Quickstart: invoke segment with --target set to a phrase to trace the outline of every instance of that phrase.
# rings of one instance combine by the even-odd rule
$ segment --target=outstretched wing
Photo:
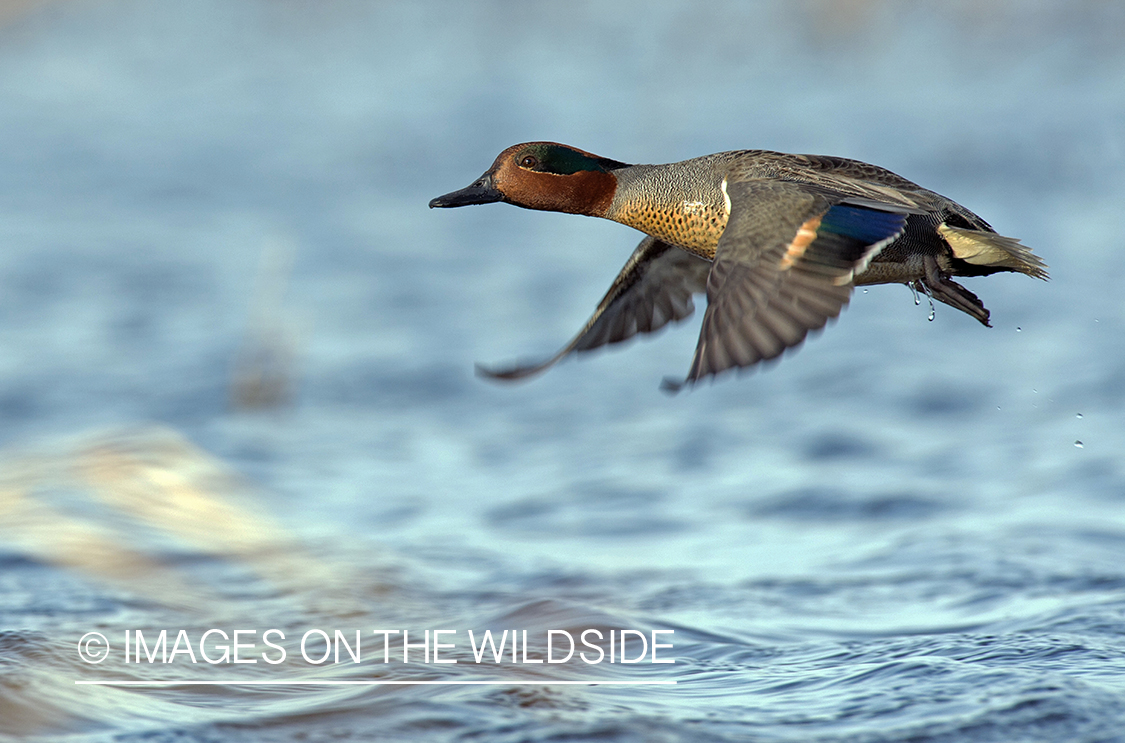
[[[854,278],[881,249],[903,234],[907,216],[915,210],[904,205],[879,204],[866,198],[855,199],[787,181],[749,180],[726,185],[731,204],[730,220],[717,246],[716,258],[707,283],[708,303],[696,352],[685,384],[732,368],[747,367],[779,355],[786,349],[800,344],[809,332],[823,327],[849,300]],[[678,383],[665,383],[674,390]]]
[[[586,324],[573,340],[552,357],[540,363],[522,364],[503,369],[490,369],[478,364],[477,373],[491,378],[510,380],[520,379],[540,373],[571,353],[585,351],[625,340],[639,333],[653,332],[673,320],[681,320],[691,315],[694,310],[692,294],[704,291],[711,262],[652,237],[646,237],[635,250]]]

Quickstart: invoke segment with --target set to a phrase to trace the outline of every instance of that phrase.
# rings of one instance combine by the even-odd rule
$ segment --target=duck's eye
[[[539,160],[535,156],[531,155],[527,155],[520,160],[520,166],[529,169],[533,169],[539,165]]]

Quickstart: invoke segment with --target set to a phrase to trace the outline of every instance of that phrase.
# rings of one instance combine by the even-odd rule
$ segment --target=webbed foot
[[[990,312],[976,295],[951,279],[941,271],[935,258],[927,255],[923,259],[925,277],[915,282],[930,296],[939,301],[962,311],[978,320],[987,327],[991,327],[989,320]]]

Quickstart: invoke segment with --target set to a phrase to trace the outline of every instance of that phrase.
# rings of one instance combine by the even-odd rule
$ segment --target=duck
[[[857,286],[900,283],[963,312],[990,328],[990,312],[976,295],[952,279],[1012,271],[1047,280],[1046,263],[1016,239],[1000,235],[978,215],[954,201],[879,166],[848,158],[757,150],[728,151],[668,164],[627,164],[560,143],[543,141],[518,144],[503,150],[482,176],[465,188],[431,199],[429,208],[448,208],[502,202],[525,208],[605,218],[630,226],[645,234],[582,329],[558,353],[545,360],[502,367],[476,366],[479,374],[497,380],[519,380],[538,375],[566,357],[653,332],[694,313],[693,294],[706,294],[707,305],[692,361],[685,379],[663,381],[669,391],[775,359],[839,316]]]

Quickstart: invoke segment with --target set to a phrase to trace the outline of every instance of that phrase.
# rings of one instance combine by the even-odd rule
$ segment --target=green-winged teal
[[[851,159],[750,150],[725,152],[666,165],[629,165],[557,143],[533,141],[504,149],[487,172],[470,186],[432,200],[429,207],[454,207],[502,201],[526,208],[603,217],[631,226],[646,234],[581,332],[557,354],[544,362],[499,370],[479,369],[485,376],[516,380],[543,371],[563,357],[652,331],[693,313],[692,293],[706,292],[708,304],[686,383],[776,357],[839,314],[857,284],[904,283],[989,325],[989,313],[977,296],[950,278],[1012,271],[1046,279],[1045,263],[1015,239],[998,235],[983,219],[953,201],[879,167]]]

